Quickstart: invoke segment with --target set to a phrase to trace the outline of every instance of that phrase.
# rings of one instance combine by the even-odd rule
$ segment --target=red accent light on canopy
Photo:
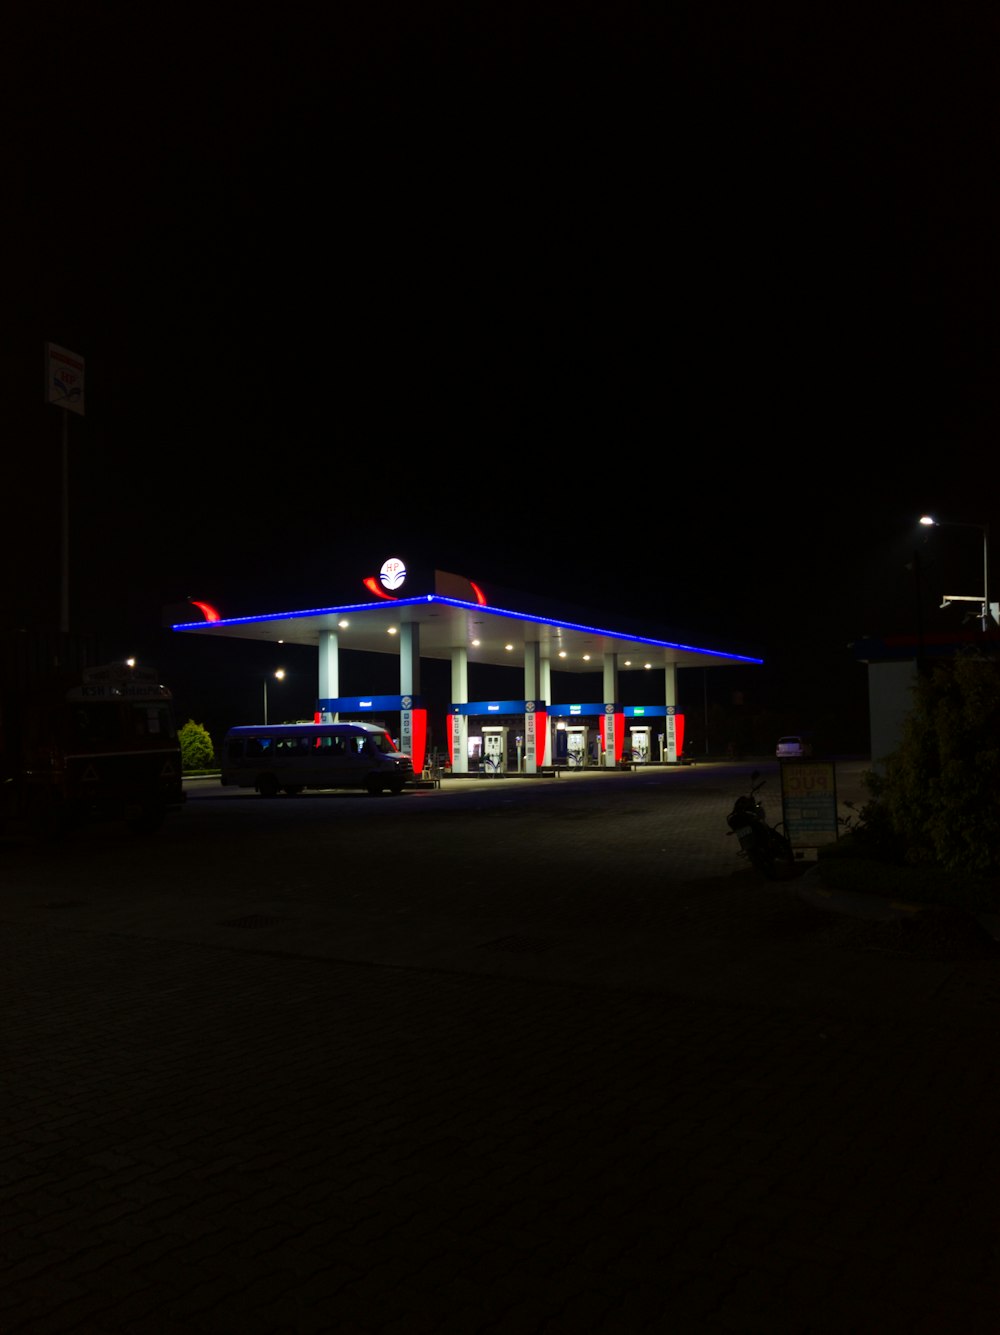
[[[207,603],[191,599],[191,604],[201,610],[207,622],[215,622],[220,620],[220,615],[214,607]]]
[[[469,583],[475,595],[477,603],[483,606],[487,605],[487,599],[484,593],[481,589],[475,582],[470,580]]]
[[[373,594],[383,599],[393,601],[397,600],[394,596],[389,594],[382,588],[375,576],[364,577],[362,582],[367,589]]]

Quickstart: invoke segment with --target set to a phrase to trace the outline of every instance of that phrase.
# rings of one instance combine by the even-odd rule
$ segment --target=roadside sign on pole
[[[814,848],[836,841],[838,837],[836,775],[834,763],[818,760],[781,761],[782,804],[785,833],[795,848]]]
[[[52,343],[46,343],[46,402],[84,416],[84,359],[79,355]]]

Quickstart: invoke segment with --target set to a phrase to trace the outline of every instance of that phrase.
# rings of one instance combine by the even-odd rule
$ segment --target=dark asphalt
[[[4,1016],[0,1334],[436,1335],[735,1332],[748,1335],[1000,1332],[1000,963],[995,942],[899,928],[913,913],[830,897],[810,864],[789,884],[762,882],[738,857],[724,819],[751,763],[539,780],[467,780],[396,798],[333,793],[271,802],[193,781],[186,809],[151,843],[98,827],[59,852],[0,844]],[[840,798],[858,797],[858,763],[837,767]],[[777,765],[763,794],[778,816]]]

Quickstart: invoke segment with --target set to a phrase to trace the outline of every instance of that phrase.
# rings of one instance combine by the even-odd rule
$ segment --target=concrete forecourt
[[[548,782],[470,779],[389,798],[348,791],[268,800],[206,780],[188,780],[185,809],[148,839],[98,825],[62,849],[3,843],[5,1183],[0,1329],[7,1335],[113,1332],[378,1332],[560,1332],[971,1332],[997,1329],[998,1085],[994,1049],[1000,982],[994,951],[902,936],[886,905],[846,912],[824,890],[809,858],[791,883],[763,882],[739,859],[724,818],[753,761],[562,776]],[[837,764],[840,797],[857,794],[862,762]],[[778,819],[778,764],[761,767]]]

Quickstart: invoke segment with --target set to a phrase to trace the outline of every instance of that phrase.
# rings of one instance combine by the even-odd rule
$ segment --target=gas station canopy
[[[518,610],[490,602],[481,588],[470,580],[438,571],[414,577],[400,558],[388,558],[376,575],[361,580],[372,600],[289,612],[221,619],[208,604],[198,604],[205,620],[175,624],[173,629],[185,633],[315,647],[317,654],[316,722],[335,722],[346,712],[378,710],[399,712],[402,747],[419,771],[425,754],[427,709],[420,693],[420,660],[442,660],[452,665],[452,696],[447,717],[448,752],[453,773],[466,773],[475,742],[467,732],[471,719],[509,720],[524,747],[515,764],[532,773],[547,773],[562,741],[569,745],[569,729],[559,721],[566,715],[591,718],[605,766],[617,764],[622,756],[625,718],[630,709],[646,716],[646,742],[650,742],[650,719],[662,716],[664,731],[659,737],[666,763],[676,763],[682,743],[683,718],[677,709],[676,675],[679,668],[759,663],[759,659],[667,638],[602,627],[530,610]],[[345,651],[396,656],[399,661],[399,696],[344,697],[340,689],[339,655]],[[619,674],[631,670],[662,672],[662,705],[624,706],[618,692]],[[469,693],[469,677],[476,667],[519,669],[523,680],[504,700],[478,699]],[[565,702],[553,688],[553,673],[600,676],[602,698]],[[509,726],[484,728],[483,738],[507,737]],[[433,591],[402,597],[404,584]],[[589,730],[573,725],[574,741]]]
[[[606,654],[618,654],[619,668],[697,667],[758,664],[763,660],[714,648],[628,633],[436,594],[244,617],[175,624],[174,631],[219,637],[318,647],[322,633],[335,632],[341,649],[367,653],[398,654],[398,629],[407,624],[419,626],[419,657],[449,661],[457,649],[466,648],[469,663],[505,667],[524,667],[525,647],[537,642],[541,656],[550,660],[554,670],[579,673],[600,672]]]

